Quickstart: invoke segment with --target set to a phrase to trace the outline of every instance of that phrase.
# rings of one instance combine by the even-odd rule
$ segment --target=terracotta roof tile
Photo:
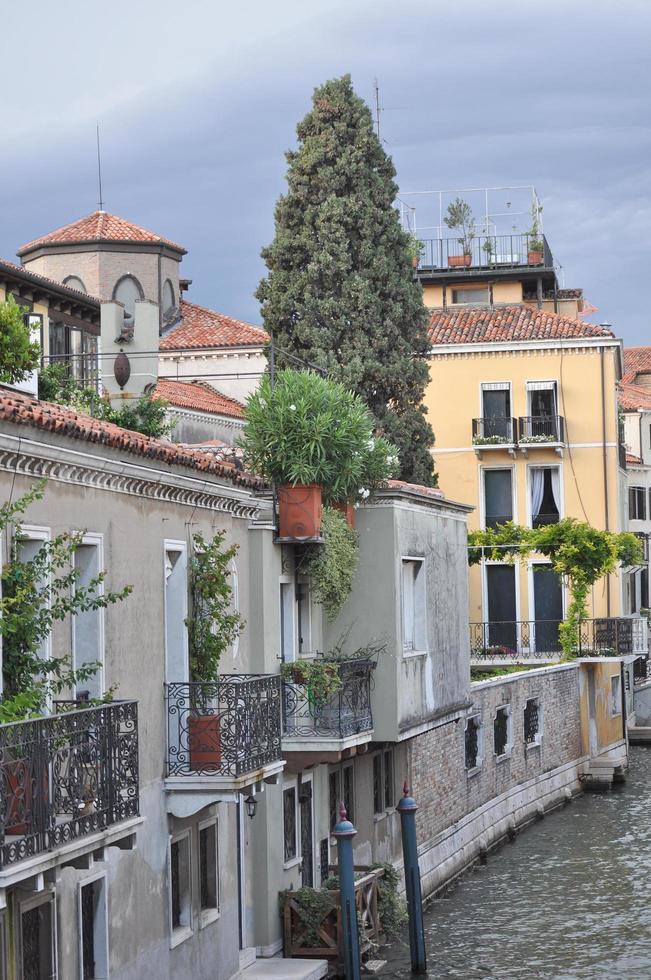
[[[193,410],[238,418],[243,418],[243,405],[239,402],[224,395],[207,383],[195,381],[180,381],[162,378],[158,381],[154,394],[174,406]]]
[[[185,248],[150,231],[119,217],[103,211],[96,211],[86,216],[21,246],[17,253],[20,256],[43,245],[72,244],[103,241],[164,244],[185,255]]]
[[[426,496],[438,499],[444,499],[444,494],[440,489],[411,483],[400,480],[389,480],[386,485],[391,489],[398,490],[402,490],[419,493]]]
[[[84,301],[90,305],[99,307],[100,302],[99,298],[73,288],[68,285],[45,276],[5,259],[0,259],[0,273],[4,270],[10,275],[13,273],[19,276],[19,278],[32,282],[41,284],[45,287],[55,290],[59,293],[64,292],[74,297],[78,297],[80,301]]]
[[[632,384],[624,383],[620,384],[618,396],[620,408],[625,411],[651,410],[651,390],[644,387]]]
[[[430,337],[433,345],[541,340],[573,338],[615,337],[609,329],[570,317],[522,305],[496,308],[472,307],[435,311],[432,315],[430,323]]]
[[[180,306],[181,320],[170,328],[161,338],[160,349],[164,351],[241,346],[262,346],[268,342],[268,336],[263,329],[182,299]]]
[[[638,374],[651,374],[651,347],[647,346],[624,348],[624,370],[622,380],[625,383],[635,383]]]
[[[0,386],[0,422],[31,426],[84,441],[99,444],[163,463],[182,466],[218,477],[225,478],[234,483],[253,489],[263,488],[264,484],[258,477],[243,471],[232,463],[218,461],[205,454],[186,447],[182,448],[172,443],[149,437],[91,417],[67,407],[41,401],[27,395]]]

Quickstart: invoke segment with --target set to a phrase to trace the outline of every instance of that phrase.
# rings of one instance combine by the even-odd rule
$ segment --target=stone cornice
[[[243,488],[218,483],[215,478],[202,479],[198,477],[183,475],[173,470],[94,453],[70,449],[54,442],[41,441],[0,431],[0,472],[23,475],[36,480],[46,478],[57,483],[69,484],[203,509],[228,513],[236,517],[252,520],[261,519],[270,506],[264,499],[259,499]]]
[[[241,430],[244,426],[244,420],[242,419],[215,412],[203,412],[168,403],[166,410],[168,414],[172,414],[180,416],[185,419],[204,423],[217,420],[221,426],[227,428],[235,430]]]

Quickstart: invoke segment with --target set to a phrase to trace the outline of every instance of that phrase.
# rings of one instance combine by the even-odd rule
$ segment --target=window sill
[[[301,862],[301,857],[297,856],[289,861],[283,863],[283,869],[288,870],[292,869],[298,866]]]
[[[395,812],[395,808],[390,808],[383,811],[384,812],[375,813],[373,817],[373,822],[377,823],[385,819],[393,813]]]
[[[482,765],[481,763],[470,769],[466,769],[466,777],[470,778],[478,774],[482,771]]]
[[[217,908],[209,908],[201,911],[200,916],[200,928],[203,929],[219,919],[221,916],[221,911]]]
[[[525,751],[529,751],[541,747],[542,739],[539,735],[534,742],[525,742]]]
[[[173,930],[170,940],[170,949],[174,948],[186,941],[193,935],[193,929],[189,926],[182,926],[184,927],[179,927]]]
[[[500,755],[493,753],[496,764],[503,762],[510,759],[512,755],[512,747],[509,747],[507,751]]]
[[[413,658],[418,657],[425,657],[429,655],[429,650],[411,650],[403,648],[403,659]]]

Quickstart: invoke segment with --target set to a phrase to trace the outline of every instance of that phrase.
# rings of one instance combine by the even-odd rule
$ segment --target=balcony
[[[338,755],[354,747],[367,744],[372,739],[373,725],[371,702],[372,675],[376,662],[368,659],[332,661],[337,664],[342,686],[338,693],[325,702],[315,698],[308,685],[294,681],[283,681],[283,750],[285,754],[290,753],[318,752]]]
[[[487,417],[483,418],[473,418],[472,423],[472,443],[479,458],[484,450],[506,450],[513,456],[518,440],[518,428],[516,419],[508,417]]]
[[[0,768],[3,788],[0,809],[0,876],[2,885],[11,884],[8,873],[13,865],[29,859],[38,874],[38,856],[43,855],[51,867],[53,852],[59,851],[60,863],[70,863],[85,851],[100,849],[110,843],[124,847],[125,832],[129,826],[130,847],[133,836],[133,823],[139,812],[138,724],[136,701],[122,701],[79,710],[76,702],[58,703],[58,714],[0,726]]]
[[[562,649],[559,637],[560,620],[539,620],[535,621],[470,622],[470,646],[471,666],[502,666],[537,663],[542,664],[557,662],[561,658]],[[581,621],[576,655],[580,657],[599,656],[648,656],[648,628],[646,619],[638,617],[613,617]]]
[[[425,276],[440,273],[463,276],[474,270],[490,270],[496,273],[503,271],[528,269],[533,270],[553,270],[553,257],[546,238],[542,238],[542,250],[535,246],[539,243],[528,233],[515,233],[510,235],[476,236],[472,241],[469,248],[470,254],[465,254],[459,238],[439,238],[423,240],[416,273]]]
[[[551,415],[547,416],[536,416],[520,417],[518,427],[519,431],[518,444],[519,448],[526,457],[530,449],[545,448],[553,448],[562,455],[562,450],[565,440],[565,425],[563,416]]]
[[[167,724],[167,764],[166,789],[171,792],[207,794],[214,800],[231,799],[233,795],[266,780],[273,781],[283,767],[281,755],[281,680],[279,675],[241,675],[224,675],[213,682],[182,682],[166,684]],[[173,806],[171,811],[181,815]]]

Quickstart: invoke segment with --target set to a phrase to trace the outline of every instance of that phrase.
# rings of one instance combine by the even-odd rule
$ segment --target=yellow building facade
[[[434,454],[441,490],[454,499],[473,504],[470,529],[491,527],[509,520],[529,527],[574,517],[600,529],[625,529],[625,470],[618,425],[617,382],[622,372],[622,344],[609,329],[527,305],[498,307],[453,307],[432,312],[430,382],[424,399],[436,439]],[[518,564],[485,562],[470,569],[470,601],[471,641],[475,650],[496,646],[556,653],[558,642],[557,624],[565,615],[567,592],[540,556]],[[595,584],[590,601],[590,617],[619,617],[628,612],[623,576],[616,574]]]

